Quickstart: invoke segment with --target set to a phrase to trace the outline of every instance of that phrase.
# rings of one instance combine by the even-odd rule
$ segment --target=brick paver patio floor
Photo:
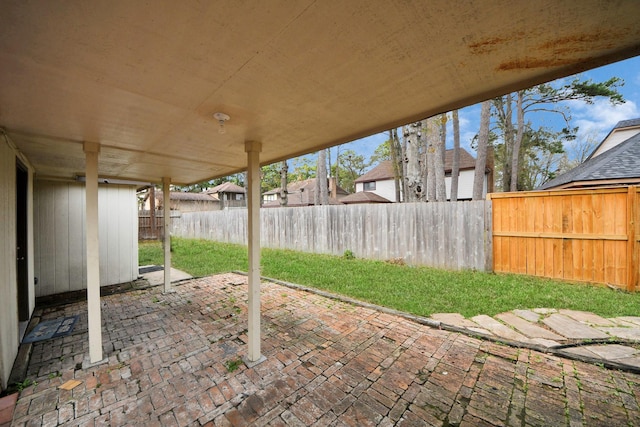
[[[640,426],[640,375],[611,370],[526,349],[513,348],[421,325],[403,318],[267,282],[262,287],[263,353],[268,360],[250,369],[237,361],[246,351],[247,310],[245,277],[229,274],[190,280],[176,287],[176,293],[164,295],[159,287],[102,297],[103,339],[107,363],[82,370],[82,365],[88,352],[86,303],[75,303],[43,310],[42,320],[81,314],[73,335],[35,343],[27,377],[38,384],[23,389],[15,409],[13,425],[160,425],[165,426],[318,425],[363,426],[372,425],[503,426]],[[72,378],[82,382],[70,391],[58,387]]]

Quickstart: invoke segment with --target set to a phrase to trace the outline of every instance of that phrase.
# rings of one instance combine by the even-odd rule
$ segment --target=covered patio
[[[33,181],[37,179],[86,182],[84,238],[87,304],[72,308],[83,312],[88,331],[56,360],[43,360],[42,371],[51,373],[71,358],[87,370],[59,370],[64,375],[100,376],[93,390],[109,415],[119,402],[138,402],[134,386],[124,380],[104,397],[106,379],[113,380],[136,351],[145,353],[140,383],[146,369],[168,362],[176,376],[195,360],[213,370],[222,351],[238,351],[250,367],[228,378],[236,400],[276,383],[288,391],[261,407],[284,414],[305,388],[318,385],[305,354],[345,365],[366,362],[355,357],[365,349],[342,348],[335,356],[321,346],[330,339],[302,341],[298,350],[273,342],[274,336],[289,343],[285,330],[278,332],[261,308],[259,220],[260,166],[342,143],[513,91],[640,54],[640,4],[636,1],[519,1],[467,2],[452,8],[450,1],[322,1],[208,2],[186,1],[34,2],[7,0],[0,16],[0,135],[0,200],[4,223],[0,235],[0,289],[7,297],[0,301],[0,385],[4,390],[20,344],[20,323],[27,322],[35,307],[36,281],[33,247]],[[168,309],[145,302],[108,311],[109,300],[100,298],[98,186],[118,181],[162,183],[167,201],[171,184],[189,184],[248,170],[249,260],[248,286],[234,298],[247,298],[246,318],[229,313],[228,319],[242,319],[231,339],[206,343],[194,327],[189,306],[206,310],[195,298],[183,305],[183,290],[196,291],[197,282],[176,291],[166,273],[163,290]],[[416,330],[402,327],[389,344],[403,355],[415,351],[437,358],[439,332],[424,329],[434,342],[419,345],[419,336],[403,339],[395,337]],[[237,400],[215,401],[218,409],[204,410],[181,424],[230,414]],[[398,363],[393,351],[381,356],[381,370],[393,362],[407,382],[412,374],[411,358]],[[55,409],[59,421],[96,412],[75,403]],[[359,420],[360,387],[353,382],[342,390],[354,406],[350,413]],[[146,324],[154,324],[165,334],[181,330],[179,342],[158,341]],[[377,341],[373,353],[387,344],[370,324],[361,343]],[[281,301],[279,308],[302,320],[293,298]],[[179,353],[192,355],[179,362],[171,344],[178,348],[187,336],[194,340]],[[200,328],[217,328],[217,318],[203,318]],[[246,391],[230,379],[246,375]],[[169,414],[163,405],[142,414]],[[171,266],[170,244],[166,244],[164,265]],[[221,302],[210,300],[212,313],[224,309]],[[339,333],[337,326],[352,327],[339,322],[322,333]],[[168,389],[159,392],[173,400],[179,394]],[[242,400],[237,409],[251,407],[253,399]],[[42,399],[44,413],[51,414],[49,399]],[[136,366],[122,372],[133,379]],[[417,394],[404,397],[414,407]],[[518,395],[510,395],[509,406],[518,403]],[[184,398],[185,410],[194,402]],[[269,380],[280,375],[282,383]]]
[[[176,293],[166,294],[158,287],[102,297],[106,364],[82,369],[87,340],[86,305],[83,301],[43,310],[42,319],[80,314],[81,320],[72,336],[35,343],[27,377],[38,384],[24,389],[15,409],[13,426],[50,425],[243,426],[317,425],[358,426],[396,425],[417,426],[574,426],[640,425],[640,376],[525,349],[519,349],[426,326],[398,316],[268,282],[262,284],[263,363],[250,368],[239,362],[247,342],[247,288],[245,275],[225,274],[183,282],[175,287]],[[59,389],[70,380],[77,380],[77,386],[70,390]]]

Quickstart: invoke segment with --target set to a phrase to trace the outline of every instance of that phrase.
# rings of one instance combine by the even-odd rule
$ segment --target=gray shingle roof
[[[551,180],[539,187],[540,190],[548,189],[561,186],[573,182],[611,180],[615,179],[634,178],[640,178],[640,133],[636,135],[603,153],[593,158],[587,160],[575,168]],[[628,120],[627,122],[635,121],[640,123],[640,119]]]

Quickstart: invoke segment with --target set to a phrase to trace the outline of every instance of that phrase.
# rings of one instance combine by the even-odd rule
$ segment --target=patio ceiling
[[[86,169],[82,141],[101,143],[99,175],[112,178],[158,181],[165,175],[177,183],[191,183],[240,171],[247,167],[244,141],[262,141],[261,163],[266,164],[344,142],[525,87],[640,54],[640,1],[617,1],[463,1],[352,0],[186,1],[46,1],[4,0],[0,16],[0,124],[33,165],[38,175],[72,179]],[[231,116],[222,135],[212,114],[222,112]]]

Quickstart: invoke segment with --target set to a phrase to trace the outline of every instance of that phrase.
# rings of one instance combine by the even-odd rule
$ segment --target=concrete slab
[[[612,322],[618,326],[626,328],[640,328],[640,325],[624,320],[621,318],[617,317],[615,318],[609,318]]]
[[[531,338],[526,341],[526,342],[543,346],[548,348],[555,347],[561,345],[561,343],[556,341],[546,339],[542,338]]]
[[[529,338],[544,338],[544,339],[560,341],[564,340],[565,338],[553,332],[536,325],[510,312],[502,313],[495,316],[498,319],[515,328],[524,335]]]
[[[614,360],[635,357],[640,355],[640,350],[635,349],[632,347],[615,344],[605,344],[607,345],[602,345],[584,346],[583,348],[597,355],[597,356],[606,360]]]
[[[560,309],[559,313],[569,317],[580,322],[588,324],[592,326],[614,326],[614,323],[609,320],[602,317],[593,313],[588,312],[571,310],[565,309]]]
[[[601,331],[606,333],[611,336],[623,339],[632,340],[640,343],[640,327],[635,328],[615,327],[597,327],[597,329]]]
[[[562,350],[566,352],[577,355],[582,356],[593,358],[599,358],[599,356],[595,353],[591,351],[587,348],[583,346],[578,346],[580,347],[576,347],[566,348]]]
[[[539,321],[541,317],[541,315],[531,310],[515,309],[517,310],[513,310],[513,313],[518,316],[522,318],[531,322],[535,323]]]
[[[632,316],[623,316],[616,318],[630,323],[631,323],[640,327],[640,317]]]
[[[154,271],[147,273],[141,275],[144,279],[148,281],[151,286],[164,285],[164,269],[159,271]],[[171,267],[171,282],[173,283],[185,280],[191,279],[194,277],[189,274],[180,270]]]
[[[564,315],[555,313],[543,319],[543,323],[559,334],[569,339],[605,339],[609,337],[607,334]]]
[[[638,368],[640,368],[640,356],[634,356],[636,357],[618,359],[616,362],[631,366]]]
[[[541,308],[534,308],[532,311],[539,314],[546,315],[547,315],[559,312],[558,311],[557,309]]]
[[[476,328],[480,325],[468,319],[458,313],[437,313],[430,316],[432,318],[441,322],[442,323],[454,326],[465,328]]]
[[[509,327],[501,323],[489,316],[485,315],[478,315],[471,319],[483,328],[488,330],[492,332],[496,336],[510,340],[517,341],[524,341],[528,338]]]

